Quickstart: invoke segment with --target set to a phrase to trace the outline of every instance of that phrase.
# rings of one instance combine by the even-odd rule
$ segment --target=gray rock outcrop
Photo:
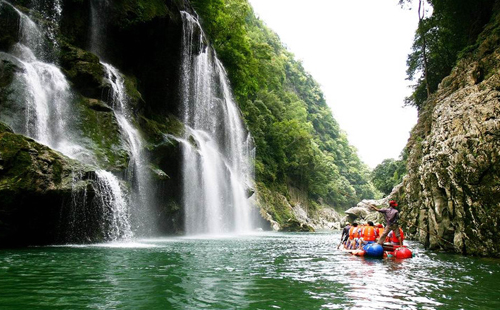
[[[353,223],[357,221],[360,222],[366,222],[371,221],[375,223],[381,223],[385,225],[383,215],[371,209],[370,209],[369,205],[374,205],[380,208],[389,208],[389,200],[393,199],[394,193],[398,191],[402,184],[396,186],[390,195],[381,199],[376,200],[372,199],[366,199],[359,202],[356,206],[349,209],[345,211],[346,216],[342,219],[341,223],[343,226],[347,222]]]

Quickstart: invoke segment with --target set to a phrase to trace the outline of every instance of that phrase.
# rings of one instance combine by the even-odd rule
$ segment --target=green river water
[[[399,261],[356,257],[336,249],[340,237],[339,233],[264,233],[255,235],[213,238],[191,238],[183,237],[137,240],[129,242],[81,246],[41,247],[0,251],[0,309],[500,309],[500,261],[431,252],[412,242],[407,243],[414,253],[414,258]]]

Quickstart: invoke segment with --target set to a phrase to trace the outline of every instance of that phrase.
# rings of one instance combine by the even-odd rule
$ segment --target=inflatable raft
[[[353,255],[358,256],[374,257],[383,258],[391,258],[402,259],[411,258],[413,255],[410,249],[405,246],[394,245],[390,244],[385,244],[382,246],[377,243],[370,243],[365,245],[362,250],[345,250]]]

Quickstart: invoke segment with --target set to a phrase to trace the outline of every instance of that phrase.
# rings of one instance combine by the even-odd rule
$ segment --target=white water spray
[[[118,180],[112,173],[102,170],[98,170],[96,173],[100,181],[98,182],[97,195],[101,201],[101,205],[103,209],[104,218],[106,222],[105,232],[106,234],[106,240],[111,241],[115,241],[121,239],[129,239],[133,236],[129,221],[129,215],[127,203]]]

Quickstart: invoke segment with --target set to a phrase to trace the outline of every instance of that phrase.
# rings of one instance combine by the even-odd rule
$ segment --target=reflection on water
[[[336,250],[339,234],[263,234],[230,238],[173,238],[136,240],[132,242],[79,246],[47,247],[0,251],[0,309],[112,309],[117,308],[138,309],[391,309],[500,309],[500,261],[428,252],[410,242],[415,258],[400,261],[357,257]]]

